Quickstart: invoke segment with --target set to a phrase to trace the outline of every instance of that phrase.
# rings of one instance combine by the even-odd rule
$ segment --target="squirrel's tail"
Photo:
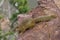
[[[50,21],[52,19],[58,17],[56,15],[52,14],[53,15],[49,15],[41,16],[34,18],[34,20],[36,23],[39,22],[43,22]]]

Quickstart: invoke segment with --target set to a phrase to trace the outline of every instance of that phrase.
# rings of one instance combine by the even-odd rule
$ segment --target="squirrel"
[[[16,31],[19,33],[23,33],[28,29],[30,29],[34,27],[36,23],[42,22],[46,22],[52,20],[50,19],[56,18],[56,15],[44,15],[46,16],[41,16],[34,18],[28,18],[23,20],[21,24],[16,27],[15,30]]]

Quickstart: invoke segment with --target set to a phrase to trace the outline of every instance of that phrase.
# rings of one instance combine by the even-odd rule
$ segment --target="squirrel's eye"
[[[20,18],[22,17],[18,17],[18,19]]]

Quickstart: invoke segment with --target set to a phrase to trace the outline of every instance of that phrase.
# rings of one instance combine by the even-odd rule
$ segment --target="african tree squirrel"
[[[18,21],[19,25],[17,26],[15,30],[22,33],[26,31],[26,30],[34,27],[37,22],[43,22],[48,21],[54,18],[56,18],[56,15],[50,15],[40,16],[36,18],[32,18],[31,15],[22,14],[22,15],[17,16],[19,17]]]

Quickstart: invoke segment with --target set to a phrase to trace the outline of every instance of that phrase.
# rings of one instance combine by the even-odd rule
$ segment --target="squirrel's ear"
[[[19,19],[21,17],[19,16],[16,18]]]

